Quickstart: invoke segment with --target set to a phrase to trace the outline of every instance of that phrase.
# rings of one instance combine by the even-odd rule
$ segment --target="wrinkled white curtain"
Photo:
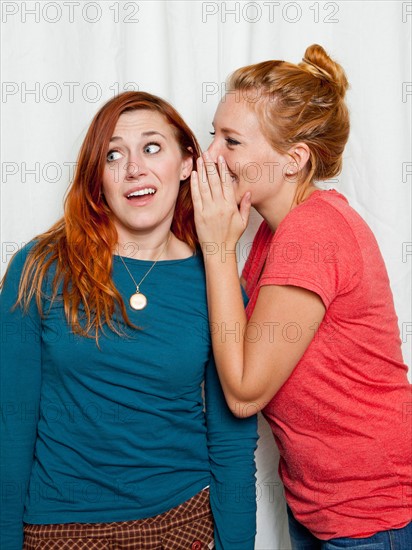
[[[346,194],[352,204],[369,223],[379,242],[390,275],[406,362],[410,365],[412,333],[411,290],[412,241],[411,232],[411,106],[412,102],[411,43],[412,2],[404,1],[193,1],[73,1],[2,1],[2,95],[1,268],[3,273],[12,253],[38,233],[49,227],[62,213],[62,199],[71,177],[78,150],[92,116],[103,103],[118,92],[129,89],[149,91],[167,99],[178,109],[197,135],[203,148],[207,148],[214,111],[224,91],[224,78],[237,67],[272,58],[299,62],[308,44],[319,43],[345,67],[351,86],[348,97],[351,113],[352,129],[341,176],[327,184]],[[260,417],[261,437],[258,452],[258,528],[256,550],[287,549],[289,545],[283,490],[276,472],[277,452],[265,421]],[[246,251],[259,223],[258,215],[253,215],[249,229],[241,241]]]

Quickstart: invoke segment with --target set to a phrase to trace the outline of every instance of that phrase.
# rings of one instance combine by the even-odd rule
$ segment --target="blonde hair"
[[[316,180],[320,181],[331,178],[340,173],[342,166],[342,156],[349,134],[349,113],[344,100],[348,84],[344,70],[339,64],[332,60],[320,45],[314,44],[307,48],[301,63],[297,64],[276,60],[263,62],[238,69],[228,79],[227,88],[229,92],[240,91],[244,100],[249,98],[251,107],[255,109],[265,136],[274,149],[285,155],[293,145],[303,141],[310,149],[310,156],[303,180],[298,182],[296,200],[300,203],[308,185]]]

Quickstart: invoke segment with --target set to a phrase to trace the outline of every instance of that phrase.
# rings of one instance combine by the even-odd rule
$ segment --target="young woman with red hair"
[[[125,92],[103,106],[93,120],[80,151],[76,173],[66,199],[64,215],[50,230],[36,238],[13,258],[1,287],[2,336],[1,399],[4,414],[2,421],[2,489],[1,550],[21,550],[24,538],[24,549],[98,548],[179,549],[190,548],[253,549],[255,529],[254,452],[257,438],[255,418],[246,423],[234,417],[225,404],[211,354],[203,260],[197,248],[189,181],[194,160],[201,153],[196,139],[174,108],[162,99],[143,92]],[[201,385],[205,382],[205,412]]]
[[[335,177],[341,169],[342,156],[349,133],[349,117],[344,98],[348,83],[342,67],[333,61],[319,45],[311,45],[298,65],[281,61],[267,61],[236,70],[229,80],[228,92],[219,105],[214,120],[214,139],[192,178],[196,225],[204,251],[212,340],[217,368],[229,406],[241,417],[262,410],[271,427],[280,452],[279,470],[285,489],[293,550],[373,549],[396,550],[412,549],[412,469],[411,390],[402,356],[398,324],[385,265],[372,231],[338,191],[317,189],[315,182]],[[237,242],[245,228],[251,204],[264,217],[242,274],[249,300],[245,315],[240,291],[235,254]]]

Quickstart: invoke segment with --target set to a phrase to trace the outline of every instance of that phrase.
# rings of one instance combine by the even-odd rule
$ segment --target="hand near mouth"
[[[194,208],[196,229],[202,248],[213,243],[220,247],[225,243],[225,250],[233,250],[247,226],[251,205],[251,192],[246,192],[238,206],[236,201],[231,174],[223,157],[219,156],[217,166],[211,159],[208,153],[204,153],[203,158],[199,157],[197,161],[197,171],[192,171],[191,182],[191,191]]]

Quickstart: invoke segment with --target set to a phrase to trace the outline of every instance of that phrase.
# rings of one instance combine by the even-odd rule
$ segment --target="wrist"
[[[235,262],[233,263],[237,264],[238,260],[239,252],[239,243],[235,241],[231,242],[227,241],[220,243],[214,242],[205,242],[201,243],[201,248],[203,255],[205,263],[218,263],[222,264]]]

